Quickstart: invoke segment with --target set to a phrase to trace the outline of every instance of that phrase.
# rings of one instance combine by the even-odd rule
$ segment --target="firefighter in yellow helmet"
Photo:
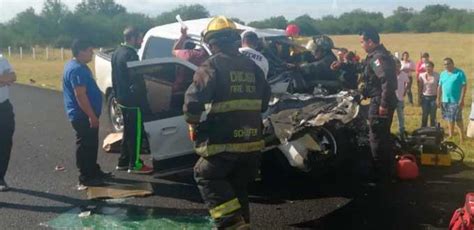
[[[194,75],[193,82],[186,91],[183,109],[186,121],[191,126],[195,133],[194,138],[195,152],[201,156],[194,168],[194,176],[202,197],[218,229],[248,229],[250,221],[247,187],[248,183],[254,179],[257,171],[258,154],[264,146],[262,135],[261,112],[266,110],[270,96],[270,88],[261,69],[250,59],[239,53],[237,43],[240,38],[234,22],[223,16],[219,16],[212,19],[203,33],[203,41],[208,44],[213,55],[198,68]],[[206,103],[211,105],[205,120],[201,122],[201,115],[205,110]]]

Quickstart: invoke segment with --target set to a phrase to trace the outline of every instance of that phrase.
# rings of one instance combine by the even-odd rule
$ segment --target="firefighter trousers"
[[[194,168],[194,175],[198,188],[205,203],[208,208],[212,218],[214,219],[218,229],[223,229],[230,228],[242,222],[242,217],[246,224],[250,224],[250,217],[248,197],[248,183],[254,180],[258,169],[258,157],[259,152],[245,153],[235,153],[223,152],[213,156],[207,157],[201,157],[196,164]]]

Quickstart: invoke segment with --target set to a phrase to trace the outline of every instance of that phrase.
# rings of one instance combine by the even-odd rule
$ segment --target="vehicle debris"
[[[65,167],[61,165],[56,165],[55,167],[55,171],[64,171],[65,169]]]

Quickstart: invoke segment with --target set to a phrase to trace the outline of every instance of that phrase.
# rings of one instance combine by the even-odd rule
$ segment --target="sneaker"
[[[125,171],[129,169],[129,166],[128,165],[124,166],[117,165],[115,169],[118,171]]]
[[[10,187],[8,186],[4,180],[0,180],[0,192],[2,192],[10,190]]]
[[[140,169],[128,169],[128,173],[141,174],[151,174],[153,172],[153,168],[148,166],[144,164],[143,165]]]
[[[88,187],[80,183],[76,186],[76,189],[79,191],[83,191],[88,189]]]

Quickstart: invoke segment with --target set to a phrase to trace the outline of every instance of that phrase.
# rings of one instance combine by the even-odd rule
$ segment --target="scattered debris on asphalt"
[[[83,191],[88,189],[88,187],[84,185],[80,184],[79,183],[76,187],[77,190],[79,191]]]
[[[64,171],[65,169],[65,167],[61,165],[57,165],[55,168],[55,171]]]
[[[81,218],[87,217],[91,215],[92,212],[90,211],[86,211],[79,213],[78,217],[79,216]]]

